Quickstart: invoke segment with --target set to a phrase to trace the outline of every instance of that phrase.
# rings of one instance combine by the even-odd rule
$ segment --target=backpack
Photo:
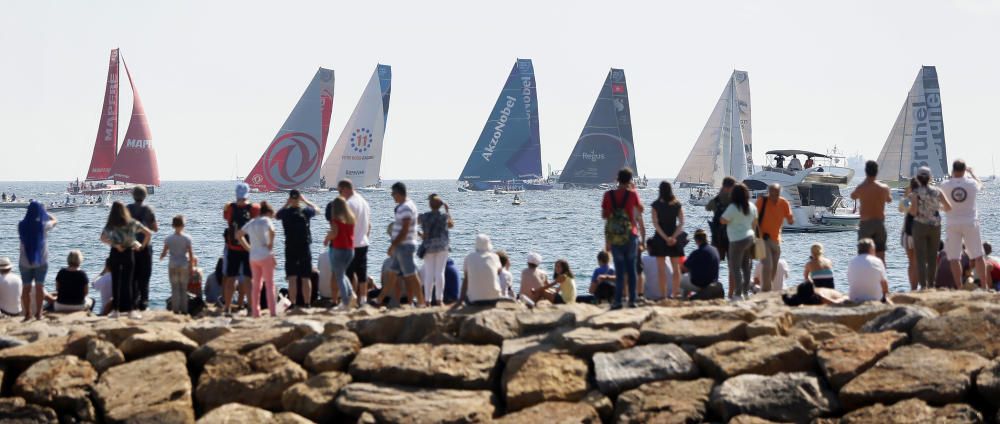
[[[611,213],[607,219],[605,225],[605,237],[612,246],[622,246],[627,244],[632,234],[633,225],[629,214],[624,205],[620,207],[616,203],[614,189],[606,192],[610,199],[611,207]],[[631,192],[626,189],[624,197],[624,204],[627,205]]]
[[[246,223],[250,221],[251,217],[252,204],[248,204],[242,207],[238,206],[238,204],[234,202],[229,204],[230,212],[230,217],[227,228],[224,233],[225,240],[229,244],[235,246],[240,244],[235,237],[237,231],[243,227]]]

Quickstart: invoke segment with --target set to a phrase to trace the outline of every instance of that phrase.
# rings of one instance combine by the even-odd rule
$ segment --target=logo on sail
[[[301,132],[292,132],[281,136],[275,140],[264,156],[265,177],[275,186],[279,188],[293,188],[298,187],[307,182],[315,173],[319,164],[319,158],[322,153],[319,141],[309,134]]]
[[[133,149],[147,149],[151,147],[151,140],[127,139],[125,143],[126,148]]]
[[[582,158],[592,162],[596,162],[600,160],[604,160],[606,157],[604,153],[599,153],[593,150],[590,152],[585,152],[581,154]]]
[[[625,92],[625,85],[623,84],[612,84],[612,93],[615,94],[624,94]]]
[[[351,135],[350,142],[351,148],[358,153],[367,153],[371,147],[373,139],[373,136],[371,130],[366,128],[359,128],[354,130]]]
[[[481,155],[487,162],[490,161],[493,153],[496,149],[504,130],[512,112],[512,108],[516,105],[516,98],[508,95],[506,98],[506,102],[505,107],[501,110],[497,125],[494,128],[494,132],[489,144]]]

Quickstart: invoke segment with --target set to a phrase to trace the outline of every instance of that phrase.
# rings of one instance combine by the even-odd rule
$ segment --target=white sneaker
[[[142,315],[138,310],[134,310],[129,313],[129,318],[134,319],[142,319]]]

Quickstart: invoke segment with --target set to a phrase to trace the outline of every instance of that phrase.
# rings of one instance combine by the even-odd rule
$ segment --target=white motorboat
[[[519,196],[515,194],[514,199],[513,197],[512,205],[517,206],[522,204],[522,201]]]
[[[690,189],[688,203],[690,205],[698,207],[703,207],[707,205],[718,191],[719,190],[712,190],[708,188],[699,188],[695,189]]]
[[[854,170],[840,165],[844,158],[831,155],[799,150],[775,150],[766,153],[767,157],[766,165],[759,171],[747,178],[744,182],[750,189],[754,197],[766,195],[768,187],[776,182],[782,186],[781,195],[789,201],[795,221],[794,225],[785,223],[783,230],[787,232],[804,232],[809,233],[853,231],[857,229],[860,218],[842,195],[841,190],[847,188],[854,175]],[[778,167],[773,159],[779,157],[791,157],[799,155],[805,156],[812,161],[805,161],[812,166],[807,168],[799,167],[792,168]]]

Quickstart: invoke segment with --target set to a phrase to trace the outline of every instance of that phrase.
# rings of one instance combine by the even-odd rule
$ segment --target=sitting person
[[[662,282],[662,286],[659,276],[659,271],[657,257],[645,255],[640,258],[643,264],[642,276],[638,279],[643,282],[643,294],[646,300],[657,301],[671,297],[670,295],[673,291],[673,274],[672,261],[668,260],[663,262],[666,277]]]
[[[693,239],[697,247],[690,253],[682,264],[683,275],[680,285],[683,297],[705,300],[724,297],[722,285],[718,282],[720,259],[719,254],[715,247],[708,244],[708,238],[705,230],[699,229],[695,232]]]
[[[335,284],[331,284],[332,274],[332,269],[329,257],[329,249],[321,249],[317,259],[318,277],[319,284],[314,284],[317,290],[319,299],[317,305],[321,305],[327,307],[332,306],[336,303],[331,299],[334,299],[334,288]]]
[[[845,302],[847,299],[843,294],[831,288],[819,287],[807,281],[800,284],[796,287],[796,292],[794,295],[786,294],[781,295],[783,302],[788,306],[813,305],[818,305],[837,304]]]
[[[960,259],[961,273],[963,281],[957,283],[954,279],[954,274],[951,272],[949,259],[946,254],[944,248],[944,242],[939,243],[938,264],[938,269],[935,281],[936,287],[942,289],[960,289],[963,285],[971,276],[972,271],[971,260],[965,248],[963,247],[962,255]]]
[[[0,315],[11,316],[17,316],[21,315],[21,305],[22,281],[19,275],[12,272],[12,264],[9,258],[4,257],[0,259]]]
[[[514,299],[513,284],[513,274],[509,271],[510,265],[509,257],[505,251],[496,252],[501,264],[501,269],[499,274],[501,289],[501,296],[505,298]]]
[[[555,297],[555,290],[551,288],[545,290],[541,290],[542,287],[548,285],[548,276],[539,268],[543,258],[538,253],[530,252],[527,258],[527,267],[521,272],[521,281],[518,295],[518,299],[529,304],[533,304],[543,299],[553,302]]]
[[[100,275],[92,284],[95,290],[99,293],[101,304],[101,308],[98,315],[104,316],[111,312],[113,294],[112,276],[110,270],[110,259],[105,261],[105,266]]]
[[[859,240],[857,246],[858,256],[851,260],[848,266],[848,274],[849,298],[852,302],[861,303],[871,301],[881,301],[889,304],[887,297],[889,293],[888,285],[884,263],[875,253],[875,243],[870,237]]]
[[[602,250],[597,255],[598,266],[593,272],[590,285],[588,291],[593,297],[597,304],[603,301],[611,302],[614,296],[615,282],[615,271],[610,265],[611,260],[608,252]]]
[[[55,279],[56,289],[54,307],[54,312],[72,312],[93,309],[93,299],[87,297],[88,292],[89,280],[85,272],[79,268],[82,264],[83,256],[79,250],[71,250],[68,255],[67,260],[68,267],[60,269]]]
[[[762,288],[770,287],[770,291],[782,291],[784,287],[784,283],[787,278],[789,278],[789,266],[784,258],[779,258],[777,268],[770,286],[764,285],[762,281],[763,271],[763,266],[761,261],[756,261],[752,278],[752,284],[756,292],[767,291]]]
[[[990,277],[990,282],[989,287],[999,290],[1000,286],[1000,262],[996,258],[992,256],[992,245],[987,242],[983,242],[985,259],[987,268],[987,273]]]
[[[805,266],[804,273],[805,281],[813,283],[816,287],[834,289],[834,278],[832,261],[824,256],[824,247],[821,243],[816,243],[811,246],[811,256]]]
[[[484,234],[476,235],[475,251],[466,256],[464,263],[464,274],[461,292],[461,298],[471,305],[482,306],[491,306],[501,299],[501,291],[499,279],[499,274],[501,267],[499,258],[493,250],[490,238]]]
[[[541,288],[541,292],[553,287],[558,286],[558,291],[555,296],[553,303],[558,304],[572,304],[576,303],[576,294],[575,281],[571,270],[567,261],[563,259],[559,259],[554,265],[554,273],[552,282],[545,285]]]
[[[453,260],[449,257],[446,263],[445,272],[445,284],[443,302],[446,304],[451,304],[457,301],[459,296],[459,271]]]
[[[209,274],[204,283],[204,292],[205,302],[208,304],[222,305],[222,288],[221,283],[224,276],[224,262],[223,258],[219,258],[217,264],[213,273]]]

